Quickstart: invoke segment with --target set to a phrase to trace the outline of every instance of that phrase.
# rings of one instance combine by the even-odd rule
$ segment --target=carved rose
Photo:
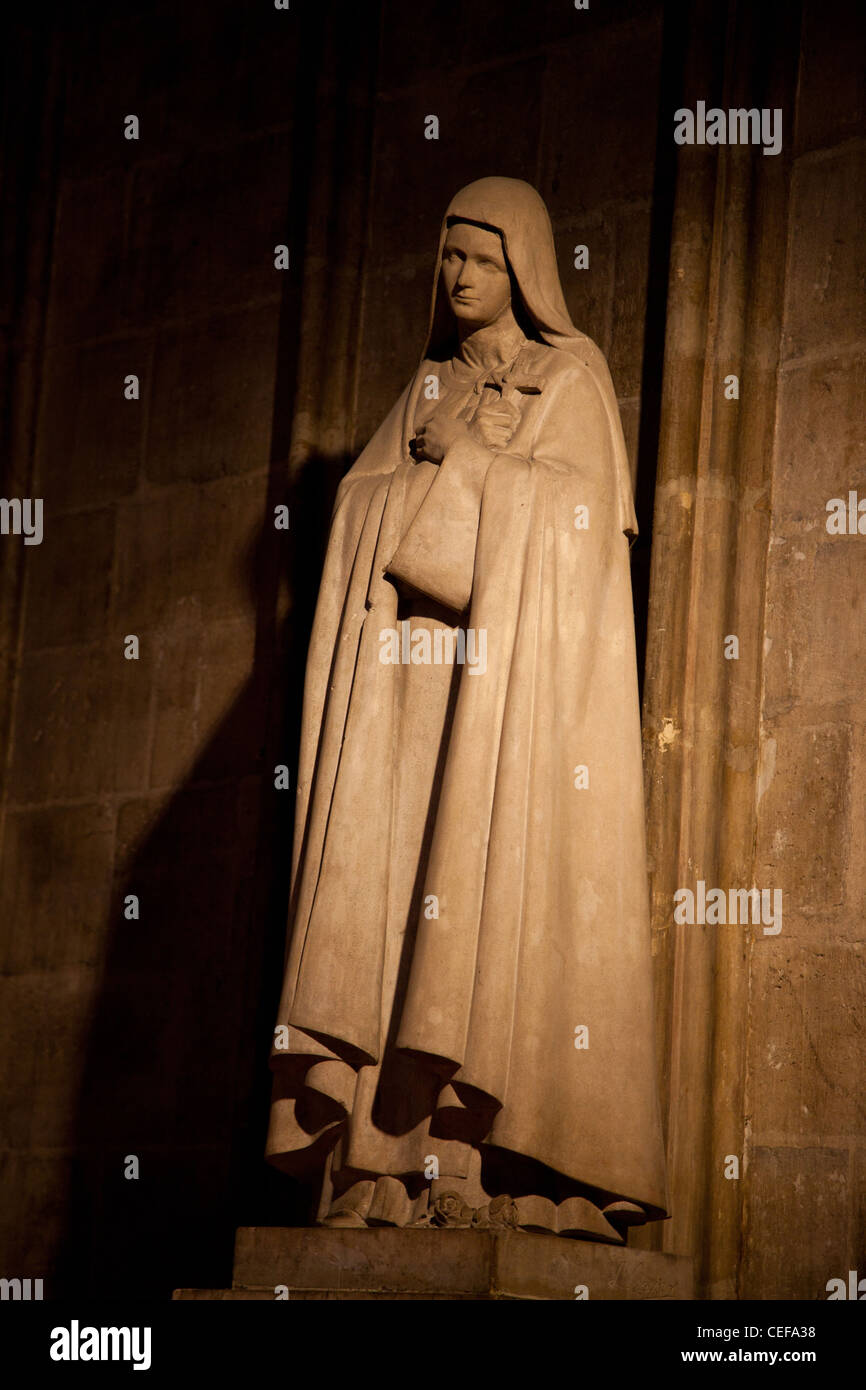
[[[518,1225],[518,1216],[516,1204],[506,1193],[492,1199],[489,1205],[489,1218],[491,1226],[507,1229],[516,1229]]]
[[[451,1192],[443,1192],[433,1202],[432,1224],[438,1227],[468,1227],[472,1224],[473,1209],[464,1203],[462,1199],[458,1194]]]
[[[512,1199],[506,1194],[501,1194],[491,1200],[489,1204],[478,1209],[473,1220],[473,1225],[480,1229],[518,1229],[518,1217],[516,1205]]]

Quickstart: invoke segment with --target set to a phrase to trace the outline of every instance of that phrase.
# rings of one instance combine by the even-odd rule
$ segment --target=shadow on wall
[[[312,458],[293,487],[286,486],[282,464],[271,477],[265,527],[248,554],[248,578],[256,609],[256,651],[249,680],[155,825],[135,850],[113,892],[104,980],[90,1035],[72,1143],[76,1149],[65,1237],[53,1292],[168,1297],[174,1287],[230,1284],[233,1232],[239,1224],[304,1224],[310,1199],[307,1189],[270,1169],[262,1160],[271,1081],[267,1062],[282,977],[304,664],[335,487],[351,460]],[[306,521],[287,545],[274,542],[273,507],[284,502]],[[273,615],[284,556],[292,608],[279,627]],[[135,893],[143,904],[140,921],[124,918],[124,899]],[[275,790],[273,768],[288,764],[291,791]],[[128,1179],[129,1155],[139,1159],[139,1177]]]
[[[121,813],[118,834],[118,865],[107,926],[104,976],[90,1032],[70,1146],[74,1150],[65,1231],[50,1293],[168,1298],[176,1286],[226,1286],[230,1281],[234,1231],[238,1225],[304,1223],[311,1194],[265,1164],[263,1157],[270,1089],[269,1053],[283,969],[304,666],[334,495],[351,458],[314,456],[290,478],[288,460],[298,377],[301,281],[285,282],[275,374],[269,477],[262,526],[246,556],[246,577],[255,624],[255,649],[249,678],[154,825],[127,825]],[[296,82],[292,161],[292,196],[286,238],[303,262],[315,163],[316,64],[311,64]],[[304,18],[305,51],[319,52],[321,19],[314,13]],[[274,507],[288,504],[293,530],[274,530]],[[142,904],[140,921],[124,917],[124,900],[133,893]],[[273,769],[288,765],[290,790],[276,790]],[[137,1180],[124,1176],[134,1155],[140,1166]],[[287,618],[278,618],[282,592],[288,592]]]

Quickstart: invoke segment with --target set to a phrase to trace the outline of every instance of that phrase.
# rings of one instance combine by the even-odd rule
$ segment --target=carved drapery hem
[[[475,1205],[465,1199],[466,1188],[475,1188],[474,1198],[485,1195],[477,1180],[434,1179],[413,1196],[406,1180],[387,1175],[359,1181],[330,1201],[316,1223],[324,1227],[366,1226],[389,1226],[407,1228],[522,1230],[624,1245],[628,1226],[646,1223],[647,1213],[634,1203],[614,1202],[602,1208],[585,1198],[576,1195],[558,1203],[537,1194],[514,1197],[503,1193]]]

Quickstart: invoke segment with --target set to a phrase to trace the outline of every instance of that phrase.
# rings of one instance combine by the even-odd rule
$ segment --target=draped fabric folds
[[[511,365],[498,376],[459,361],[435,277],[429,340],[418,371],[339,488],[308,660],[297,803],[289,948],[272,1058],[275,1075],[268,1157],[287,1172],[324,1171],[322,1217],[340,1208],[359,1224],[427,1222],[435,1206],[443,1224],[504,1223],[615,1240],[629,1223],[664,1216],[667,1201],[655,1079],[641,753],[627,535],[636,529],[616,400],[604,358],[570,323],[560,289],[547,211],[534,189],[514,179],[485,179],[458,194],[444,219],[470,220],[500,230],[528,330]],[[520,418],[503,453],[465,439],[450,447],[440,465],[415,461],[410,445],[419,419],[437,409],[470,421],[485,402],[507,396]],[[464,661],[432,657],[448,634],[466,636]]]

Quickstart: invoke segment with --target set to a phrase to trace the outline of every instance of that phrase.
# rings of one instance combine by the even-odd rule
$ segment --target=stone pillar
[[[769,528],[769,490],[779,350],[791,137],[799,39],[799,6],[777,2],[756,12],[733,0],[724,6],[702,3],[690,7],[682,107],[782,107],[785,137],[781,154],[768,157],[755,145],[682,146],[679,161],[672,241],[648,632],[644,725],[659,1043],[663,1066],[672,1220],[638,1240],[700,1258],[699,1285],[706,1297],[736,1298],[742,1185],[724,1177],[725,1156],[744,1154],[744,1033],[750,951],[762,948],[752,927],[673,926],[673,895],[676,888],[753,886],[755,815],[760,774],[759,701],[763,659],[763,591]],[[739,660],[724,659],[727,635],[739,640]],[[725,378],[737,376],[740,399],[726,399]]]

